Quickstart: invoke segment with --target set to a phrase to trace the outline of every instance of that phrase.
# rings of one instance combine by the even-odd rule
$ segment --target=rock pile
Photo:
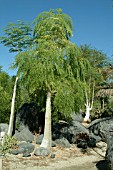
[[[52,129],[52,147],[58,146],[59,145],[63,147],[70,148],[71,144],[75,144],[78,147],[83,149],[87,149],[89,147],[96,147],[98,142],[101,141],[107,143],[107,149],[105,158],[108,163],[109,167],[109,170],[113,170],[113,142],[112,144],[113,138],[113,119],[112,117],[108,118],[104,118],[96,120],[90,123],[88,127],[85,127],[80,121],[76,120],[75,121],[75,116],[74,119],[73,119],[68,123],[64,121],[60,121],[57,123],[53,124]],[[31,156],[31,152],[32,153],[37,156],[41,155],[45,156],[50,155],[50,151],[47,149],[43,148],[39,148],[35,149],[35,145],[37,144],[41,144],[43,138],[43,134],[39,135],[34,139],[34,134],[30,131],[28,126],[24,124],[20,124],[19,128],[15,132],[14,136],[16,137],[19,142],[16,149],[10,151],[11,154],[15,154],[16,155],[22,153],[24,158],[25,157]],[[2,132],[7,133],[8,128],[8,124],[0,124],[0,136],[2,139]],[[52,158],[53,156],[51,152]]]

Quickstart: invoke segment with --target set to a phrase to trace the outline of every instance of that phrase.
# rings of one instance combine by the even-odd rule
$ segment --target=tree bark
[[[88,122],[90,118],[90,113],[91,107],[88,105],[86,105],[86,110],[85,115],[86,113],[84,120],[86,122]]]
[[[8,133],[7,132],[8,136],[12,136],[13,129],[14,119],[14,115],[15,117],[14,112],[15,103],[16,91],[18,78],[17,76],[15,82],[14,86],[13,95],[12,99],[11,108],[10,120],[9,124]]]
[[[40,147],[49,148],[51,147],[51,92],[49,92],[47,93],[46,106],[45,120],[44,135],[41,145],[40,146]]]
[[[91,105],[90,102],[90,95],[88,99],[88,95],[86,89],[85,90],[86,102],[85,107],[86,105],[86,110],[85,115],[86,113],[84,120],[86,122],[88,122],[90,119],[90,111],[92,110],[93,106],[94,95],[94,91],[95,81],[93,84],[92,98]],[[89,92],[89,94],[90,94],[90,93]]]

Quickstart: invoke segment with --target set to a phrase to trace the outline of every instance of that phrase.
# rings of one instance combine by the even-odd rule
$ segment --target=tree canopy
[[[82,95],[81,91],[83,84],[83,76],[87,73],[89,66],[88,60],[81,58],[81,53],[78,47],[70,41],[72,35],[73,27],[71,18],[66,14],[62,13],[61,9],[54,10],[50,10],[49,12],[43,12],[34,20],[33,39],[33,44],[32,48],[23,52],[16,57],[14,67],[18,67],[18,71],[22,80],[26,85],[30,84],[29,87],[30,93],[34,93],[37,89],[41,89],[46,92],[50,90],[53,96],[53,101],[54,111],[61,112],[67,114],[67,116],[76,108],[81,108],[80,104],[82,100]],[[79,106],[74,106],[79,102]]]
[[[27,23],[21,22],[23,21],[18,20],[17,23],[9,23],[4,30],[5,36],[0,37],[0,42],[4,44],[4,46],[6,46],[10,48],[9,51],[10,52],[19,52],[23,50],[24,49],[29,48],[27,47],[31,45],[31,32],[32,30],[29,24]]]

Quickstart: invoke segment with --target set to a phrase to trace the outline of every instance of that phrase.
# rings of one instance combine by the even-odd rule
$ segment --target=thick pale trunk
[[[15,103],[16,91],[18,78],[17,76],[15,82],[14,86],[13,95],[12,99],[11,108],[10,120],[9,124],[8,133],[6,133],[10,136],[12,136],[13,129],[14,119],[14,111]]]
[[[40,147],[49,148],[51,147],[51,92],[49,92],[47,93],[46,106],[45,120],[44,135],[41,145],[40,146]]]

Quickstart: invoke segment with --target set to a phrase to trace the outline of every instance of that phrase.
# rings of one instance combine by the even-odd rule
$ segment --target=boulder
[[[27,126],[22,130],[20,132],[16,131],[14,136],[18,141],[22,141],[31,142],[34,140],[34,136],[30,131]]]
[[[56,144],[59,145],[63,147],[69,148],[70,146],[70,144],[68,140],[64,137],[63,138],[57,139],[55,141]]]
[[[107,144],[105,142],[99,141],[101,142],[96,143],[95,151],[105,158],[107,148]]]
[[[53,153],[51,153],[50,158],[55,158],[55,154]]]
[[[0,123],[0,132],[4,132],[7,133],[8,131],[8,124],[4,123]]]
[[[20,122],[19,126],[17,131],[20,132],[27,127],[29,126],[24,125],[24,123]],[[28,129],[29,129],[30,128],[28,128]]]
[[[69,126],[67,122],[63,121],[60,121],[60,122],[53,124],[52,135],[53,142],[54,141],[57,139],[59,139],[63,137],[67,134],[68,126]]]
[[[67,132],[67,138],[69,141],[69,142],[74,144],[75,142],[76,144],[77,136],[80,132],[81,133],[85,134],[89,134],[89,130],[79,122],[77,121],[72,121],[69,125]]]
[[[55,141],[52,141],[52,147],[56,147],[56,145]]]
[[[18,154],[22,154],[27,151],[24,150],[27,150],[23,147],[19,147],[18,150]]]
[[[65,122],[61,122],[57,123],[54,125],[53,126],[53,136],[52,134],[53,140],[60,139],[64,137],[70,142],[68,143],[74,143],[72,144],[76,143],[76,137],[78,133],[85,133],[89,134],[89,130],[79,122],[77,121],[72,121],[69,123]]]
[[[40,135],[36,138],[36,144],[41,144],[42,140],[43,140],[43,136],[45,135],[42,134]]]
[[[41,148],[37,148],[34,153],[35,156],[47,156],[52,152],[46,148],[40,147]]]
[[[18,155],[18,149],[16,150],[17,149],[9,151],[9,153],[14,155]]]
[[[89,136],[89,138],[87,142],[88,147],[92,148],[96,147],[96,139],[93,137]]]
[[[89,136],[89,138],[93,138],[97,144],[99,142],[103,139],[99,136],[95,135],[92,133],[90,133]]]
[[[87,133],[78,133],[76,136],[76,141],[77,147],[85,149],[87,149],[88,146],[89,136]]]
[[[74,112],[72,114],[72,120],[75,121],[82,122],[83,120],[82,114],[80,114],[82,113],[78,114]]]
[[[28,152],[26,153],[32,153],[35,147],[33,144],[26,142],[22,142],[18,144],[18,152],[21,153],[19,152],[24,153]]]
[[[113,135],[111,136],[109,136],[107,140],[107,147],[106,154],[105,158],[108,164],[109,170],[113,170]]]
[[[45,118],[45,113],[41,111],[40,110],[40,109],[36,103],[34,102],[30,102],[32,103],[24,103],[21,107],[16,114],[16,130],[19,130],[19,127],[23,125],[28,126],[28,127],[32,133],[33,132],[39,133],[39,132],[43,133]]]
[[[32,155],[30,153],[26,151],[26,152],[23,153],[23,157],[30,157]]]
[[[19,154],[23,154],[23,157],[27,157],[31,156],[31,154],[33,151],[35,147],[33,144],[26,142],[22,142],[17,145],[17,149],[12,150],[14,149],[10,150],[10,152],[8,153],[15,155]]]
[[[107,142],[108,137],[112,135],[113,133],[113,117],[107,117],[109,118],[104,118],[95,120],[91,122],[88,128],[90,133],[92,133],[97,136],[101,137],[101,140],[105,142]]]

